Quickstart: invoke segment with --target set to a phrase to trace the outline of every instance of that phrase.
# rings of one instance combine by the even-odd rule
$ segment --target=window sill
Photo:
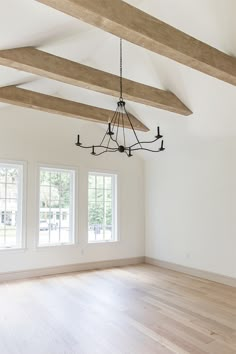
[[[50,244],[41,245],[37,245],[35,248],[36,251],[41,251],[51,249],[55,249],[68,248],[72,247],[73,248],[78,247],[78,243],[67,243],[63,244],[54,244],[50,245]]]
[[[27,248],[23,247],[10,247],[8,248],[0,248],[0,254],[11,252],[12,253],[22,253],[27,251]]]
[[[120,243],[120,240],[115,240],[107,241],[109,240],[105,241],[107,240],[103,241],[88,241],[88,245],[92,245],[96,244],[94,245],[99,244],[104,244],[102,245],[107,244],[116,244]]]

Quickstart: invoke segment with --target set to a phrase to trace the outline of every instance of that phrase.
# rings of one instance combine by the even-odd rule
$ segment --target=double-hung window
[[[21,248],[23,244],[23,235],[22,228],[23,222],[22,218],[23,214],[23,165],[15,163],[0,163],[0,249],[17,248]]]
[[[75,170],[44,167],[40,167],[40,194],[39,227],[39,246],[49,246],[66,244],[70,244],[74,243],[75,235],[74,217],[75,211]]]
[[[96,173],[90,172],[88,178],[88,242],[100,242],[117,241],[117,176],[113,174],[101,173]]]

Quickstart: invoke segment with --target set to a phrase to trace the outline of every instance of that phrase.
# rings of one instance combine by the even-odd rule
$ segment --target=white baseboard
[[[145,257],[145,263],[172,270],[179,272],[180,272],[193,276],[201,278],[219,283],[230,286],[235,287],[236,287],[236,278],[234,278],[206,271],[196,269],[177,264],[172,263],[155,259],[149,257]]]
[[[103,269],[115,267],[119,267],[131,265],[135,265],[145,263],[168,269],[205,279],[234,287],[236,287],[236,279],[231,277],[192,268],[148,257],[135,257],[137,258],[132,258],[112,260],[84,263],[75,264],[52,267],[35,269],[30,270],[26,270],[15,272],[0,273],[0,283],[5,282],[33,278],[69,273],[92,270]]]
[[[67,273],[71,273],[75,272],[93,270],[110,268],[114,267],[118,267],[130,265],[134,265],[144,263],[145,257],[135,257],[137,258],[120,259],[94,262],[77,264],[59,266],[53,267],[36,269],[20,271],[16,272],[0,273],[0,283],[5,282],[33,278],[46,276],[51,275],[57,275]]]

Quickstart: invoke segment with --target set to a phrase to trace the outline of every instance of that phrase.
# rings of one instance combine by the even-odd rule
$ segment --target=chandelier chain
[[[122,42],[122,38],[120,38],[120,100],[123,101],[123,57]]]

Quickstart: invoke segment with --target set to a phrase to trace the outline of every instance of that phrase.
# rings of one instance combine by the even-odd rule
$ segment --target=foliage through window
[[[74,195],[75,173],[73,170],[68,170],[51,168],[41,167],[40,170],[40,206],[39,229],[39,246],[74,243]]]
[[[18,248],[22,247],[22,207],[23,169],[23,165],[12,164],[8,164],[0,163],[0,248]]]
[[[116,232],[116,175],[105,174],[97,173],[89,173],[88,182],[88,241],[91,242],[114,241],[117,239]]]

